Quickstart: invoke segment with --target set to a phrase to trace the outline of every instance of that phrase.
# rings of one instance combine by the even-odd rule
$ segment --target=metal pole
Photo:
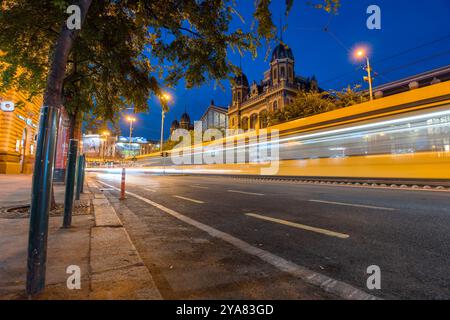
[[[80,200],[80,198],[83,180],[83,173],[84,165],[83,160],[83,155],[79,155],[78,157],[77,176],[76,196],[75,198],[76,200]]]
[[[78,140],[71,139],[69,143],[69,149],[67,167],[67,176],[65,193],[64,210],[63,224],[63,228],[68,228],[71,226],[73,206],[74,196],[74,192],[75,180],[77,164]]]
[[[373,89],[372,84],[371,67],[370,62],[368,57],[366,57],[367,63],[368,81],[369,85],[370,99],[372,102],[373,98]]]
[[[164,124],[165,114],[164,110],[162,110],[161,127],[160,147],[162,158],[163,156],[163,175],[165,175],[165,160],[163,144],[163,140]]]
[[[131,154],[132,138],[132,133],[133,127],[132,129],[133,120],[130,120],[130,131],[129,144],[130,156],[131,158]]]
[[[122,168],[121,186],[120,200],[125,200],[125,187],[126,173],[125,168]]]
[[[45,282],[47,247],[48,224],[52,187],[53,171],[56,147],[56,140],[59,116],[59,109],[55,107],[43,106],[41,109],[39,129],[31,196],[31,207],[27,264],[27,277],[26,290],[28,295],[34,295],[39,293],[45,288]]]
[[[83,163],[82,161],[83,167],[82,171],[81,184],[81,193],[85,192],[84,191],[85,172],[86,168],[86,157],[83,153],[82,158],[83,156]]]

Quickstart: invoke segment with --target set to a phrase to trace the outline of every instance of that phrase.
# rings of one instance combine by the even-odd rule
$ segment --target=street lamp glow
[[[362,49],[358,49],[356,52],[356,57],[359,58],[363,58],[365,55],[365,51]]]
[[[369,88],[370,100],[373,100],[373,88],[372,81],[373,83],[372,74],[372,69],[368,55],[368,51],[367,48],[362,47],[358,47],[354,52],[354,57],[359,60],[364,59],[366,60],[366,64],[367,64],[365,69],[368,75],[364,77],[364,81],[367,81],[369,85]]]
[[[136,118],[129,116],[125,119],[128,121],[132,123],[132,122],[136,121]]]
[[[164,93],[161,95],[161,99],[165,100],[166,101],[170,101],[172,100],[172,96],[168,93]]]

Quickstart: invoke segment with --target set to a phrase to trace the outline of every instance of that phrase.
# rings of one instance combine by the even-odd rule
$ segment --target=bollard
[[[86,157],[87,156],[83,155],[83,166],[81,182],[81,193],[84,193],[84,184],[85,178],[86,162]]]
[[[75,199],[78,200],[80,200],[80,196],[82,191],[83,179],[84,162],[84,158],[83,155],[79,155],[78,157],[77,176],[76,195]]]
[[[51,198],[53,171],[53,167],[55,155],[57,130],[59,118],[59,109],[55,107],[43,106],[41,110],[40,116],[37,146],[35,157],[35,164],[32,185],[30,223],[28,245],[27,270],[26,289],[27,295],[34,295],[43,291],[45,286],[47,247],[48,225],[49,213]]]
[[[68,228],[71,226],[73,205],[74,197],[74,192],[76,169],[77,160],[78,144],[78,140],[71,139],[69,143],[69,149],[67,167],[67,173],[65,193],[64,210],[63,224],[63,228]]]
[[[121,187],[120,200],[125,200],[125,181],[126,175],[125,168],[122,168],[122,172]]]

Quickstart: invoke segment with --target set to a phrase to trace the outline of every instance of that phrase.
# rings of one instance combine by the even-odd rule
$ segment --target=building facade
[[[286,105],[292,103],[299,90],[309,90],[318,89],[317,81],[313,78],[304,78],[295,75],[295,59],[291,49],[286,45],[281,43],[273,50],[269,68],[264,74],[264,78],[259,84],[254,81],[250,86],[246,74],[242,73],[236,77],[232,86],[232,101],[228,113],[229,128],[247,130],[267,127],[269,114],[284,109]]]
[[[204,131],[208,129],[218,129],[224,132],[228,127],[228,108],[224,107],[216,106],[212,100],[211,103],[201,118],[202,126],[202,130]]]
[[[192,123],[191,122],[189,114],[186,112],[184,112],[181,117],[180,120],[181,121],[175,120],[171,123],[170,132],[172,136],[173,131],[177,130],[178,129],[184,129],[190,131],[194,129],[194,127]]]
[[[34,98],[31,102],[27,101],[27,97],[21,92],[10,91],[0,96],[0,174],[27,174],[32,173],[34,165],[40,109],[42,102],[42,98]],[[24,103],[18,106],[18,101],[23,101]]]

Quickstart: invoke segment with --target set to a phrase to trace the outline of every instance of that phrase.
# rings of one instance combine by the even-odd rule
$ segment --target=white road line
[[[202,189],[209,189],[209,188],[205,186],[193,185],[192,185],[190,186],[195,188]]]
[[[341,239],[345,239],[349,238],[349,235],[320,228],[305,225],[288,221],[265,216],[252,213],[246,213],[245,215],[253,217],[259,219],[273,222],[301,229],[318,233],[323,234],[329,236],[336,237]]]
[[[334,279],[322,274],[310,270],[262,249],[253,246],[233,236],[197,221],[159,204],[136,194],[129,192],[125,192],[128,194],[159,209],[180,220],[186,223],[206,232],[212,236],[222,240],[230,244],[248,254],[255,256],[277,268],[279,270],[290,274],[295,277],[299,278],[308,283],[319,287],[328,292],[330,292],[344,299],[367,300],[376,300],[378,298],[346,283]],[[120,189],[100,181],[103,184],[115,189],[119,191]]]
[[[142,188],[145,190],[151,192],[156,192],[156,190],[149,188]]]
[[[249,195],[262,196],[264,196],[264,194],[258,193],[247,192],[243,191],[231,190],[227,190],[227,192],[233,193],[237,193]]]
[[[349,203],[334,202],[330,201],[318,200],[309,200],[307,201],[319,203],[330,204],[355,207],[367,208],[371,209],[382,210],[394,211],[397,209],[385,207],[372,206],[368,205],[353,204]]]
[[[185,197],[176,195],[174,195],[174,197],[185,200],[193,202],[199,204],[204,204],[204,202],[199,200],[197,200]]]

